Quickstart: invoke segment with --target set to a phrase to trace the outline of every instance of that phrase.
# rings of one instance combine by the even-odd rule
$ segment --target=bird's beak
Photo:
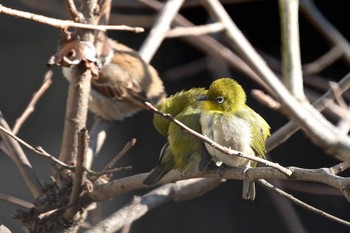
[[[205,95],[200,96],[197,100],[198,101],[208,101],[209,99],[209,97]]]

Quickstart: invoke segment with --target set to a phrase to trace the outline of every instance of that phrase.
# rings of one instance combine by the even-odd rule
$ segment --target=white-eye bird
[[[161,151],[158,164],[150,173],[143,182],[145,185],[154,185],[165,175],[171,170],[177,170],[181,172],[196,170],[203,170],[211,161],[211,157],[208,153],[202,140],[193,136],[169,120],[157,114],[154,114],[153,123],[158,132],[167,138],[167,142]],[[170,97],[157,106],[160,111],[170,114],[178,120],[193,130],[201,133],[200,116],[203,103],[197,100],[208,91],[202,88],[193,88],[186,91],[181,91]]]
[[[235,80],[228,78],[223,78],[214,81],[210,86],[208,92],[198,99],[204,103],[200,118],[202,133],[214,141],[226,147],[252,155],[264,158],[266,153],[265,142],[270,133],[270,128],[267,122],[256,112],[246,105],[246,95],[242,87]],[[251,163],[251,161],[244,158],[233,155],[228,155],[219,151],[206,143],[204,144],[218,166],[223,163],[231,167],[245,167],[256,166],[256,163]],[[244,179],[243,184],[242,198],[255,200],[255,184]]]

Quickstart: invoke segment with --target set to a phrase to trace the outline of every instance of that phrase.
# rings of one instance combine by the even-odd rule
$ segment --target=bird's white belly
[[[251,142],[251,131],[250,127],[247,122],[240,118],[233,116],[228,116],[219,114],[214,116],[211,114],[206,113],[202,113],[201,116],[202,133],[220,145],[252,155],[254,155],[254,153],[250,146]],[[229,166],[234,167],[241,167],[247,165],[249,161],[243,158],[233,155],[229,155],[225,154],[210,146],[209,144],[205,143],[205,145],[208,151],[213,157],[214,161],[220,161]]]

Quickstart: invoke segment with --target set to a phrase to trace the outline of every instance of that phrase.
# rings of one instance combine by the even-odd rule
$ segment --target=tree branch
[[[244,168],[227,168],[223,170],[218,168],[201,172],[199,171],[193,171],[182,174],[176,171],[171,171],[158,182],[158,184],[163,184],[193,178],[214,178],[219,179],[223,178],[228,179],[235,179],[242,180],[247,179],[251,181],[262,179],[284,179],[298,181],[304,181],[315,182],[325,184],[340,190],[350,202],[350,199],[347,195],[350,183],[350,178],[346,178],[334,175],[332,169],[327,168],[311,169],[306,169],[294,167],[290,167],[286,168],[293,171],[293,175],[290,177],[273,168],[267,167],[258,167],[247,170],[245,174],[243,173]],[[136,175],[127,177],[112,181],[107,184],[96,185],[93,191],[84,196],[82,202],[84,203],[88,203],[92,201],[104,201],[132,191],[147,187],[142,183],[148,174],[146,173]]]
[[[299,37],[299,23],[298,18],[299,4],[299,0],[279,0],[280,16],[281,27],[282,57],[282,76],[283,82],[286,87],[296,99],[302,102],[306,101],[306,98],[304,94],[303,83],[303,79],[301,66]]]
[[[195,198],[208,192],[217,187],[221,182],[217,179],[207,179],[200,178],[196,179],[191,179],[177,182],[173,184],[166,184],[161,186],[142,196],[137,203],[133,202],[127,205],[100,222],[95,226],[91,228],[84,233],[101,232],[109,233],[115,232],[119,230],[128,223],[130,224],[144,215],[151,210],[165,203],[170,201],[174,201],[178,202],[185,201]]]
[[[277,193],[281,196],[286,198],[296,204],[302,207],[307,210],[327,218],[334,221],[350,227],[350,222],[339,218],[326,212],[312,206],[296,198],[280,189],[279,189],[271,184],[262,179],[261,178],[258,182],[258,183],[267,188]]]
[[[142,46],[139,51],[140,56],[145,60],[143,61],[149,62],[162,42],[166,36],[167,31],[170,29],[170,25],[184,1],[185,0],[169,0],[164,6],[159,15],[147,38],[145,40]],[[148,1],[140,0],[141,2],[145,3]]]
[[[34,112],[36,103],[38,102],[41,97],[51,85],[52,83],[52,76],[53,72],[51,71],[47,71],[44,77],[43,83],[42,84],[38,91],[34,93],[32,98],[28,105],[22,114],[16,121],[14,126],[13,127],[12,132],[15,136],[16,135],[23,124],[32,112]]]
[[[9,131],[11,130],[7,123],[3,117],[2,113],[0,111],[0,136],[1,136],[10,158],[14,161],[31,193],[34,198],[38,198],[41,195],[43,187],[32,166],[30,162],[20,146],[17,141],[10,137],[3,131]]]
[[[78,23],[68,20],[61,20],[43,16],[31,13],[16,10],[0,5],[0,14],[4,14],[25,19],[29,20],[50,26],[61,29],[66,29],[71,27],[75,28],[95,30],[103,31],[110,30],[117,30],[132,31],[138,33],[142,32],[145,30],[143,28],[137,27],[131,27],[124,25],[96,25],[90,24]]]

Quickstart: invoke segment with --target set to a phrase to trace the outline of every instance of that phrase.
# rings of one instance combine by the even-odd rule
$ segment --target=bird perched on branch
[[[246,95],[242,87],[235,81],[229,78],[223,78],[215,81],[210,85],[209,89],[205,95],[201,96],[199,100],[204,102],[203,108],[201,112],[200,121],[202,133],[214,141],[226,147],[252,155],[264,158],[266,153],[265,142],[270,133],[270,128],[266,121],[256,112],[246,105]],[[206,148],[219,167],[223,163],[232,167],[244,167],[249,168],[251,165],[251,161],[241,157],[225,154],[205,143]],[[255,184],[244,180],[243,187],[242,198],[255,200]],[[257,163],[252,163],[253,167]]]
[[[157,104],[164,99],[166,95],[162,81],[158,75],[157,71],[150,65],[144,62],[137,52],[130,48],[109,38],[105,37],[102,46],[102,50],[98,59],[96,59],[99,67],[95,77],[91,82],[91,93],[89,101],[89,109],[96,115],[105,120],[121,120],[132,115],[146,107],[143,101],[148,101],[153,104]],[[75,77],[73,65],[79,64],[85,57],[89,57],[88,53],[84,55],[84,49],[87,44],[80,41],[77,36],[74,36],[62,42],[59,47],[58,52],[49,60],[48,65],[56,64],[63,67],[63,71],[64,75],[68,81]]]
[[[182,129],[177,125],[166,118],[157,114],[154,114],[153,123],[158,132],[164,136],[167,136],[167,142],[162,148],[158,164],[150,173],[143,182],[145,185],[154,185],[165,175],[171,170],[178,170],[181,172],[185,172],[191,170],[203,170],[211,161],[211,157],[205,148],[204,143],[202,140],[195,137]],[[176,119],[192,129],[200,133],[201,132],[200,115],[203,103],[196,101],[208,91],[202,88],[194,88],[187,91],[183,91],[171,96],[157,106],[160,111],[170,114]]]

